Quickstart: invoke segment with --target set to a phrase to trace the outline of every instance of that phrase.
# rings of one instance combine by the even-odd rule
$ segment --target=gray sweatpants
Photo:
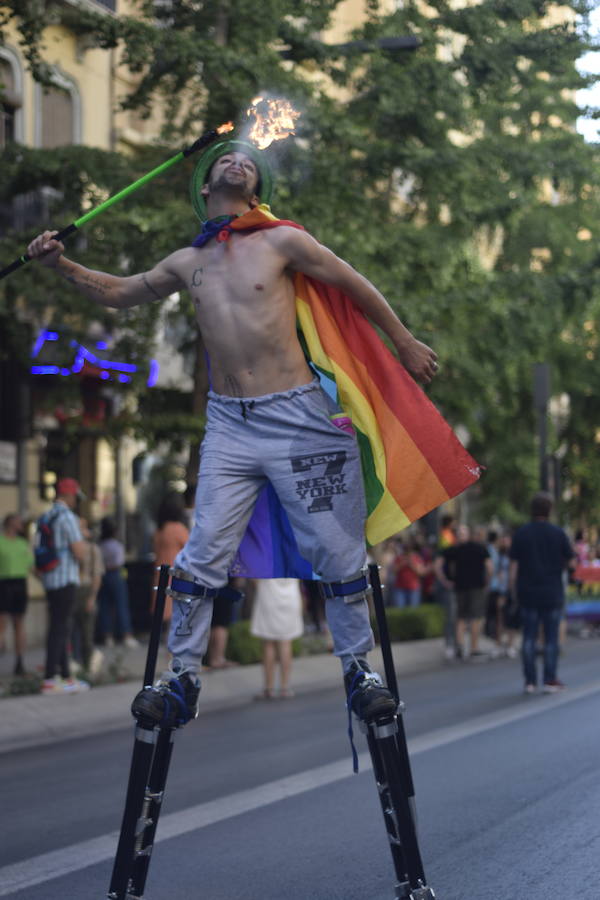
[[[260,489],[270,480],[288,516],[301,553],[324,581],[336,581],[354,576],[366,563],[364,524],[366,512],[358,446],[355,437],[334,425],[329,416],[339,411],[315,381],[284,392],[252,398],[234,398],[209,392],[206,432],[202,447],[193,525],[188,542],[175,560],[175,566],[194,576],[203,585],[210,588],[223,586],[249,521]],[[348,604],[340,597],[326,602],[326,612],[334,643],[334,650],[346,667],[355,655],[363,655],[374,645],[366,600]],[[169,650],[187,665],[198,665],[207,648],[213,601],[174,602],[169,644]]]

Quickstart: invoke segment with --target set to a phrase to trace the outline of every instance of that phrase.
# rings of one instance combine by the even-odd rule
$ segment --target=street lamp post
[[[569,419],[570,411],[570,397],[565,391],[558,395],[552,396],[549,401],[549,416],[552,423],[555,439],[558,444],[557,449],[550,455],[551,466],[552,488],[557,509],[562,499],[563,488],[562,477],[562,462],[567,450],[566,443],[562,440],[564,431]]]

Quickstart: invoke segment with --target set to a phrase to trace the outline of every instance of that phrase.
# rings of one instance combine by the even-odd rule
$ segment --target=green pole
[[[102,203],[79,218],[72,223],[74,227],[78,229],[89,221],[139,188],[175,164],[184,159],[184,152],[180,151],[177,155],[164,162]]]
[[[64,228],[54,236],[55,240],[61,241],[92,219],[142,186],[172,166],[194,153],[207,146],[219,137],[233,128],[231,122],[216,129],[208,131],[188,147],[184,149],[117,193]],[[31,258],[26,252],[0,271],[0,280],[30,261]]]

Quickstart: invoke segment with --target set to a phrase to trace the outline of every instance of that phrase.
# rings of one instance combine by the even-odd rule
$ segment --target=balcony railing
[[[62,0],[62,2],[71,6],[77,7],[77,6],[101,12],[102,11],[97,8],[100,7],[112,13],[116,13],[117,0]]]

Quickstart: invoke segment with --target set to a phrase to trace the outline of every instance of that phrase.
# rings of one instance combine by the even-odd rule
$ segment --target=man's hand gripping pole
[[[206,132],[192,144],[181,151],[117,193],[64,228],[54,235],[53,239],[60,242],[107,209],[177,163],[210,144],[222,135],[234,129],[233,123],[228,122]],[[26,252],[0,271],[0,279],[4,278],[30,261],[32,257],[31,258]]]

